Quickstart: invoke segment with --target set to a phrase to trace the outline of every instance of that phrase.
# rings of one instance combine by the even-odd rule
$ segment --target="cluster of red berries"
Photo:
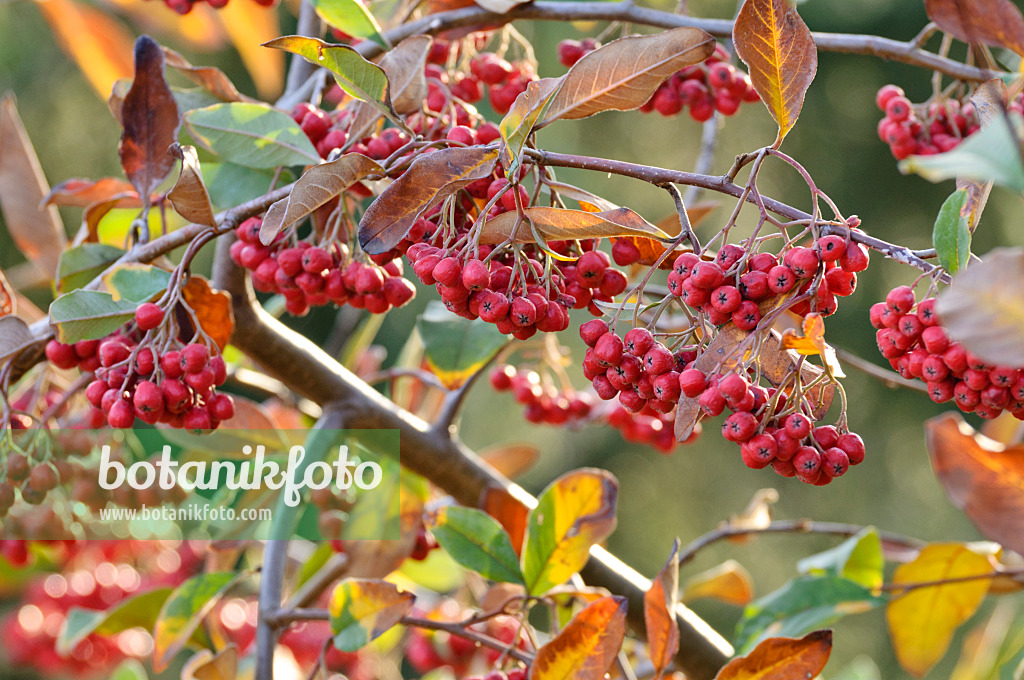
[[[497,392],[511,391],[516,401],[525,407],[525,417],[529,422],[559,425],[574,423],[587,419],[592,413],[593,401],[588,393],[562,392],[550,384],[544,385],[536,371],[518,371],[514,366],[505,364],[494,368],[490,375],[490,384]]]
[[[947,99],[932,101],[926,104],[916,105],[911,102],[900,87],[891,84],[881,87],[876,96],[876,105],[886,115],[879,121],[877,130],[879,138],[889,145],[894,158],[901,160],[911,155],[931,155],[949,151],[980,129],[980,121],[973,103],[967,100]],[[1008,104],[1008,110],[1024,115],[1024,97],[1018,95]]]
[[[287,239],[281,238],[266,247],[259,240],[261,218],[252,218],[242,223],[236,230],[238,240],[231,245],[230,252],[235,263],[252,271],[253,286],[260,292],[279,293],[284,297],[287,311],[294,316],[304,316],[312,307],[332,303],[339,306],[348,305],[380,314],[404,305],[415,296],[416,290],[412,283],[404,278],[401,260],[391,260],[382,266],[352,258],[347,244],[335,242],[321,248],[300,240],[289,246]]]
[[[442,63],[428,64],[425,72],[428,78],[428,95],[425,102],[426,109],[435,113],[442,113],[451,105],[453,97],[467,104],[474,104],[483,99],[483,90],[486,85],[488,101],[496,113],[503,115],[508,112],[515,100],[537,76],[530,64],[526,62],[509,62],[492,52],[480,52],[469,61],[469,72],[450,79],[442,69]]]
[[[473,640],[443,631],[427,630],[413,627],[404,648],[405,658],[416,672],[423,674],[446,666],[450,668],[457,678],[467,674],[473,666],[483,664],[493,666],[501,656],[500,651],[486,647],[479,647]],[[472,625],[470,629],[487,635],[509,645],[516,639],[520,626],[518,620],[511,616],[499,615],[481,623]],[[456,622],[464,620],[470,615],[454,600],[444,599],[433,612],[413,611],[415,615],[443,621]],[[524,636],[520,636],[517,647],[530,652],[530,646]],[[511,670],[508,674],[513,680],[522,677]]]
[[[227,5],[229,0],[164,0],[166,6],[180,15],[187,15],[197,3],[205,1],[212,9],[222,9]],[[253,0],[258,5],[264,7],[271,7],[276,4],[276,0]]]
[[[827,316],[837,311],[837,297],[850,296],[856,288],[857,273],[867,268],[869,261],[868,250],[862,245],[835,235],[818,238],[811,247],[794,247],[786,251],[781,262],[773,253],[761,252],[747,257],[746,249],[730,243],[721,249],[714,260],[703,260],[693,253],[683,253],[676,258],[667,280],[669,291],[690,307],[703,311],[713,325],[721,325],[731,321],[742,330],[754,330],[762,318],[758,303],[772,296],[788,293],[795,288],[801,293],[807,291],[818,274],[819,267],[824,267],[814,299],[798,302],[791,308],[794,313],[804,315],[813,310]]]
[[[4,463],[6,474],[4,481],[0,482],[0,518],[4,518],[16,502],[16,490],[20,492],[22,499],[30,505],[40,505],[49,493],[62,483],[69,481],[72,475],[72,471],[67,461],[55,458],[37,462],[24,454],[8,451]]]
[[[917,303],[913,288],[899,285],[888,293],[885,301],[874,304],[870,310],[870,321],[877,330],[876,339],[880,352],[900,374],[909,379],[919,379],[925,382],[931,399],[937,403],[952,401],[964,412],[976,414],[986,419],[994,418],[1008,410],[1014,417],[1024,420],[1024,370],[1008,366],[993,366],[979,359],[947,335],[935,310],[935,298],[927,298]]]

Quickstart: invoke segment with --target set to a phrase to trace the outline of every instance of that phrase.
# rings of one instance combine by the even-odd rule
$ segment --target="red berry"
[[[58,368],[67,370],[76,367],[80,361],[75,351],[75,346],[61,343],[56,340],[49,340],[45,347],[45,353],[48,360]]]
[[[133,427],[135,420],[135,414],[128,402],[122,399],[117,399],[112,405],[108,412],[107,419],[110,427],[119,429]]]
[[[181,370],[185,373],[199,373],[204,369],[210,360],[210,356],[208,348],[204,344],[198,343],[192,343],[185,346],[180,353],[180,364]]]
[[[680,373],[679,378],[680,387],[683,394],[689,398],[695,398],[700,396],[707,387],[707,382],[704,373],[697,369],[692,368],[684,370]]]
[[[138,307],[135,314],[135,319],[139,329],[143,331],[147,331],[155,328],[160,325],[164,318],[164,310],[154,303],[146,302]]]
[[[609,332],[601,336],[594,346],[594,354],[595,358],[599,364],[606,367],[617,365],[621,360],[623,349],[623,342],[615,333]]]
[[[915,297],[912,288],[904,285],[893,289],[886,295],[886,303],[892,310],[901,314],[905,314],[909,312],[913,306],[915,301]]]

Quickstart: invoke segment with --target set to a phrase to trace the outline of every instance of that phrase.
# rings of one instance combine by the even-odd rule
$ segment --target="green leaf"
[[[840,576],[870,589],[878,588],[883,582],[884,557],[880,538],[875,527],[866,527],[836,547],[801,560],[797,564],[798,571],[802,574]]]
[[[391,46],[381,34],[381,30],[376,20],[360,0],[312,0],[312,4],[318,14],[327,24],[357,38],[370,39],[389,50]]]
[[[83,287],[104,271],[124,254],[124,250],[113,246],[99,243],[85,243],[61,253],[58,269],[57,292],[64,293]]]
[[[1004,116],[1000,116],[950,151],[940,154],[925,156],[912,156],[900,162],[899,167],[904,174],[915,173],[932,182],[955,178],[962,178],[981,182],[990,181],[1018,192],[1024,192],[1024,167],[1017,137]]]
[[[478,573],[485,578],[493,581],[524,584],[524,578],[520,569],[517,556],[508,534],[499,522],[481,510],[460,506],[444,506],[434,515],[430,529],[437,541],[459,564]]]
[[[187,580],[171,593],[164,602],[155,621],[153,632],[154,647],[153,652],[153,667],[156,672],[161,672],[190,639],[199,626],[202,620],[213,608],[229,588],[242,578],[247,577],[247,573],[239,574],[232,572],[202,573]]]
[[[131,658],[125,660],[114,669],[109,676],[109,680],[147,680],[148,676],[144,667],[137,659]]]
[[[933,242],[940,265],[952,274],[966,267],[970,257],[971,233],[968,221],[961,213],[968,195],[966,190],[958,190],[951,194],[944,202],[935,221],[933,233]]]
[[[113,271],[103,277],[103,281],[113,297],[114,301],[125,300],[141,303],[149,300],[167,289],[171,280],[171,273],[152,265],[131,263],[116,267]]]
[[[811,631],[825,627],[847,615],[865,612],[886,603],[884,598],[872,595],[871,591],[848,579],[834,576],[815,576],[805,575],[792,580],[779,589],[747,606],[738,625],[734,644],[738,654],[746,654],[762,641],[771,637],[800,637]]]
[[[129,300],[115,300],[110,293],[82,290],[76,290],[59,297],[51,304],[49,312],[50,324],[56,327],[57,338],[61,343],[70,344],[80,340],[99,339],[107,336],[132,319],[138,304]]]
[[[332,593],[329,608],[331,627],[334,634],[334,645],[344,652],[355,652],[397,624],[411,609],[415,599],[412,593],[402,591],[392,584],[381,580],[348,578],[341,582]]]
[[[494,356],[507,343],[507,338],[497,330],[495,326],[478,319],[472,321],[453,315],[439,302],[431,301],[417,322],[417,328],[424,342],[425,356],[432,371],[449,387],[457,386]]]
[[[185,117],[185,127],[195,142],[218,156],[223,160],[250,168],[267,169],[285,165],[319,164],[322,160],[311,142],[295,121],[286,113],[262,104],[233,102],[218,104],[188,112]]]
[[[171,587],[163,587],[144,592],[122,601],[106,611],[91,610],[74,607],[69,610],[61,631],[56,640],[56,652],[64,657],[70,654],[79,643],[93,633],[101,635],[111,635],[136,627],[151,629],[155,623],[160,606],[164,603],[172,591]]]
[[[273,172],[261,172],[229,162],[203,162],[203,174],[211,201],[218,210],[226,210],[263,195],[271,185],[273,178]],[[279,185],[287,184],[294,180],[292,173],[286,170],[279,179]]]

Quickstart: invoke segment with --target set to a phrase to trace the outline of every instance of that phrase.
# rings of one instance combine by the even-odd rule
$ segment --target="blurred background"
[[[613,472],[620,481],[619,525],[608,547],[649,577],[660,569],[676,536],[685,544],[740,511],[760,488],[773,487],[780,493],[774,516],[870,525],[930,541],[969,541],[981,538],[965,518],[949,504],[931,470],[924,446],[922,421],[948,410],[915,391],[892,389],[848,366],[849,425],[867,442],[867,460],[836,483],[821,489],[743,466],[737,446],[720,439],[714,422],[697,442],[665,456],[650,448],[625,443],[615,431],[601,426],[577,431],[528,424],[509,393],[497,394],[481,383],[474,391],[462,421],[463,438],[474,448],[509,441],[533,441],[543,453],[538,464],[518,481],[534,493],[563,471],[582,466],[600,466]],[[782,149],[802,163],[846,215],[858,214],[867,233],[914,248],[930,247],[933,220],[954,182],[933,185],[916,176],[901,176],[888,149],[876,136],[875,92],[886,83],[900,84],[915,103],[931,95],[930,72],[868,56],[823,53],[799,120]],[[116,154],[120,128],[47,22],[41,3],[13,0],[0,4],[0,91],[12,92],[51,186],[71,177],[121,176]],[[701,126],[684,113],[668,119],[657,114],[607,113],[585,120],[558,123],[539,133],[539,144],[546,149],[600,156],[685,170],[692,169],[699,150]],[[175,29],[177,18],[162,3],[121,0],[97,6],[132,37],[146,30],[196,63],[222,67],[244,93],[274,99],[275,80],[265,76],[259,90],[239,54],[230,48],[228,27],[242,11],[263,12],[247,0],[231,0],[236,13],[187,38]],[[799,10],[811,30],[880,35],[906,41],[927,23],[921,0],[807,0]],[[701,553],[680,578],[733,558],[752,573],[758,595],[769,593],[795,574],[795,560],[836,544],[836,538],[785,535],[765,537],[742,544],[721,543]],[[918,272],[874,256],[857,289],[826,322],[826,341],[883,366],[868,319],[868,308],[894,286],[913,282]],[[828,676],[893,678],[907,675],[896,665],[886,634],[882,609],[838,622]],[[580,185],[656,221],[675,212],[667,194],[638,181],[561,170],[558,178]],[[776,127],[762,105],[745,105],[723,125],[712,174],[725,172],[736,155],[773,142]],[[975,236],[974,253],[982,255],[997,245],[1020,245],[1020,198],[996,188]],[[559,40],[599,34],[605,25],[537,23],[516,26],[535,45],[541,77],[562,74],[555,50]],[[804,210],[810,209],[807,187],[794,170],[775,162],[761,173],[760,191]],[[392,359],[399,353],[415,317],[435,292],[421,290],[414,304],[389,314],[377,338]],[[693,607],[729,639],[740,608],[699,601]],[[294,324],[315,339],[325,340],[333,324],[333,311],[321,309]],[[730,18],[736,9],[734,0],[689,0],[694,16]],[[734,204],[723,200],[719,209],[699,225],[703,241],[718,231]],[[0,227],[0,268],[7,270],[24,260]],[[947,658],[929,677],[949,677],[964,638],[960,631]],[[256,72],[281,74],[281,63],[250,55]],[[283,34],[294,28],[295,18],[286,6],[277,9]],[[70,234],[78,227],[79,210],[63,212]],[[585,382],[576,364],[569,369],[576,387],[582,389]],[[992,608],[988,602],[971,623],[980,623]],[[749,226],[754,212],[748,207],[739,223]],[[47,291],[36,290],[31,297],[45,304]],[[1016,662],[1001,671],[1008,679]],[[569,337],[580,359],[579,342]],[[63,44],[74,44],[73,32]]]

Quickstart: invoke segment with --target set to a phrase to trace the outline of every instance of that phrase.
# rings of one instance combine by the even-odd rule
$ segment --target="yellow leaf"
[[[945,655],[954,631],[978,609],[988,590],[991,579],[979,578],[903,591],[888,606],[886,615],[893,647],[900,664],[913,675],[921,677]],[[987,558],[972,551],[962,544],[950,543],[946,544],[933,544],[925,547],[914,561],[899,567],[893,577],[894,584],[929,583],[990,573],[993,569]]]
[[[529,672],[529,680],[601,680],[613,662],[623,642],[625,630],[626,599],[621,597],[604,597],[594,602],[580,612],[555,638],[539,649]]]
[[[280,93],[284,78],[284,54],[277,50],[265,49],[260,45],[280,36],[280,31],[276,12],[271,8],[266,8],[243,2],[229,3],[225,7],[217,12],[217,18],[241,57],[256,86],[257,91],[261,98],[268,99]]]

